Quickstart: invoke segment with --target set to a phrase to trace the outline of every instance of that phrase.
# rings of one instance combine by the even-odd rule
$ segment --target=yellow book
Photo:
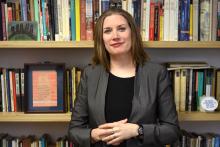
[[[72,77],[72,107],[74,107],[74,104],[76,96],[76,68],[74,67],[73,66],[71,71]]]
[[[80,41],[80,0],[75,0],[75,10],[76,24],[76,41]]]
[[[180,111],[185,111],[186,105],[186,79],[187,69],[181,69],[180,76]]]
[[[174,98],[176,105],[176,110],[179,111],[180,109],[180,69],[176,69],[174,72]]]
[[[190,38],[189,38],[191,42],[193,39],[193,5],[194,4],[190,3],[190,34],[189,32]]]
[[[160,37],[159,40],[162,41],[163,41],[164,37],[163,39],[164,33],[162,32],[164,32],[163,28],[164,30],[163,26],[164,28],[164,22],[163,24],[164,20],[164,16],[162,15],[160,15],[159,20],[160,24],[159,25],[160,28],[158,29],[160,30],[159,33],[160,34],[159,37]]]

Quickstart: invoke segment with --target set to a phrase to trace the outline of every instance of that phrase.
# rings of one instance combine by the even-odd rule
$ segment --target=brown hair
[[[119,9],[113,8],[104,12],[99,18],[96,23],[94,33],[94,46],[95,52],[93,58],[93,64],[95,65],[99,64],[103,65],[106,69],[108,72],[110,69],[110,57],[108,52],[106,51],[103,39],[103,23],[106,17],[110,16],[114,14],[117,14],[122,16],[126,19],[131,30],[131,52],[133,60],[133,62],[137,65],[143,65],[145,61],[149,58],[146,52],[144,51],[142,39],[139,31],[136,26],[134,21],[131,15],[126,11],[122,9]]]

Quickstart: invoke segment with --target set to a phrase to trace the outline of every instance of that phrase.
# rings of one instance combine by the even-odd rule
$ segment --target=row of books
[[[53,142],[49,134],[43,134],[42,136],[38,137],[34,135],[25,136],[17,137],[12,136],[6,133],[0,133],[0,146],[3,147],[73,147],[77,145],[74,145],[73,141],[72,141],[66,136],[61,137],[57,138],[55,142]]]
[[[24,69],[12,68],[0,68],[0,112],[24,112],[26,106],[25,106],[27,99],[25,95],[26,88],[25,87],[25,82],[23,81],[27,80],[25,75]],[[64,93],[64,97],[63,97],[65,104],[65,112],[68,111],[72,111],[72,107],[74,106],[74,102],[76,95],[77,87],[79,83],[81,74],[81,70],[80,69],[75,67],[70,67],[72,68],[68,68],[63,72],[65,72],[64,83]]]
[[[98,17],[105,11],[111,7],[121,8],[129,12],[133,17],[142,35],[143,41],[152,41],[156,40],[165,41],[213,41],[220,40],[220,0],[140,0],[1,0],[0,9],[1,14],[0,17],[1,22],[0,25],[0,40],[23,40],[21,39],[44,41],[48,40],[63,41],[67,41],[71,40],[75,41],[86,40],[93,40],[94,25]]]
[[[8,147],[12,146],[12,147],[16,146],[23,147],[30,147],[34,146],[43,147],[73,147],[78,145],[72,141],[66,136],[61,137],[57,138],[55,142],[52,141],[50,135],[48,134],[43,134],[42,136],[38,137],[34,135],[15,137],[5,133],[0,133],[0,146],[4,147],[8,146]],[[179,140],[174,143],[170,145],[165,145],[165,147],[219,147],[220,145],[220,136],[219,134],[211,133],[200,133],[189,132],[185,130],[181,130],[181,134]]]
[[[220,145],[220,135],[215,133],[201,133],[189,132],[185,130],[181,130],[181,135],[178,141],[175,143],[171,145],[166,145],[166,147],[219,147]]]
[[[167,68],[168,68],[173,85],[174,97],[177,111],[204,111],[201,107],[201,103],[200,103],[203,96],[211,96],[215,98],[218,102],[219,104],[220,98],[220,70],[217,68],[211,66],[204,62],[169,62],[171,63],[166,63]],[[216,110],[219,110],[219,106],[218,109]]]

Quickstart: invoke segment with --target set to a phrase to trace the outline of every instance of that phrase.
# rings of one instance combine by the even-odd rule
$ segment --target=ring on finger
[[[112,134],[116,133],[115,132],[114,128],[112,128]]]

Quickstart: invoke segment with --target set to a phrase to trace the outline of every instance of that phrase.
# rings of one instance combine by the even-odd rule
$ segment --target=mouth
[[[115,47],[119,47],[124,43],[113,43],[115,44],[110,44],[110,46],[117,48]]]

